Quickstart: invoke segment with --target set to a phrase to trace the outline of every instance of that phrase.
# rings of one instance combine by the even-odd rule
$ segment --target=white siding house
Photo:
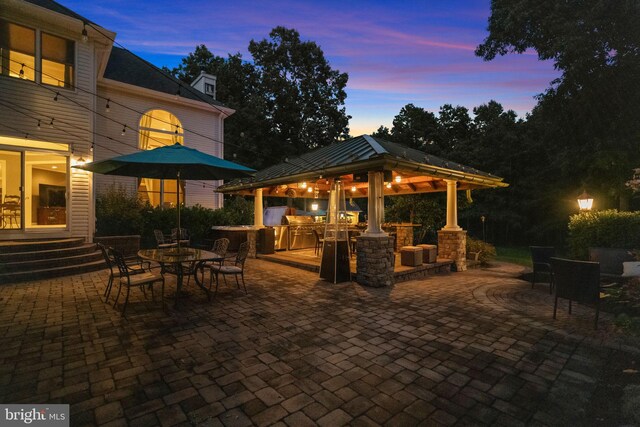
[[[162,73],[159,69],[127,51],[113,46],[115,34],[51,0],[0,0],[0,240],[48,237],[83,237],[90,241],[95,230],[95,195],[113,185],[121,185],[133,193],[145,194],[153,204],[172,205],[170,184],[143,182],[135,178],[95,175],[70,167],[80,161],[100,160],[175,141],[223,158],[223,121],[235,111]],[[222,207],[222,198],[212,190],[222,182],[186,182],[184,202],[188,206],[198,204],[210,208]],[[169,130],[156,129],[158,124],[167,123]],[[146,127],[150,122],[153,128],[150,132]],[[122,135],[123,123],[127,131]]]

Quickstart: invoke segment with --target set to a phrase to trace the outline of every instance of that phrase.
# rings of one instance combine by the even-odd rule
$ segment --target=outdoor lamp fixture
[[[577,201],[580,209],[580,211],[589,211],[592,209],[593,205],[593,198],[587,192],[583,190],[582,194],[578,197]]]
[[[317,202],[313,202],[311,205],[311,210],[313,211],[317,211],[318,209],[318,204]]]
[[[386,188],[389,189],[393,188],[392,187],[392,186],[391,182],[387,182],[386,184]]]
[[[395,181],[396,183],[400,183],[402,179],[401,175],[396,175],[395,177]]]
[[[308,187],[307,190],[308,193],[312,193],[313,192],[313,188],[312,187]]]
[[[86,23],[83,23],[83,29],[81,34],[82,36],[82,41],[86,43],[88,40],[88,34],[86,28]]]
[[[301,183],[301,188],[307,188],[307,184],[306,181]]]
[[[351,192],[354,193],[358,190],[357,189],[356,186],[352,186],[351,188]]]

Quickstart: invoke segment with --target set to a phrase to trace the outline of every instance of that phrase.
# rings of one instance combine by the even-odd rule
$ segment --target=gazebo
[[[317,198],[327,198],[332,180],[341,179],[351,198],[368,197],[368,218],[366,231],[358,239],[357,282],[373,286],[383,286],[391,284],[393,265],[390,259],[382,265],[391,265],[391,271],[380,271],[381,258],[393,257],[392,240],[382,228],[384,220],[384,196],[437,192],[447,192],[447,206],[446,225],[438,233],[438,257],[453,259],[458,271],[466,270],[466,232],[460,228],[457,222],[457,191],[504,187],[509,186],[500,177],[411,148],[367,135],[363,135],[320,148],[259,171],[253,177],[235,180],[218,187],[219,192],[254,196],[255,200],[254,226],[263,227],[263,196]]]

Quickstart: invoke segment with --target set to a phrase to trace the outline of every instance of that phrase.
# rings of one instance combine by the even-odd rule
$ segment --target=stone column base
[[[438,258],[447,258],[454,261],[454,266],[456,271],[463,271],[467,270],[466,259],[466,230],[440,230],[438,233]]]
[[[256,229],[249,229],[251,230],[247,230],[247,240],[249,243],[249,247],[248,258],[256,258],[257,256],[257,236],[258,230]]]
[[[394,238],[387,236],[371,236],[363,235],[357,237],[356,247],[357,249],[356,280],[360,285],[375,287],[382,287],[393,285],[394,269],[394,250],[393,246]]]

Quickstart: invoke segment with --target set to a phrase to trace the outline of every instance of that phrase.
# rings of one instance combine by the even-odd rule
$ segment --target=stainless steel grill
[[[315,236],[313,232],[314,229],[322,229],[323,227],[315,223],[312,216],[285,216],[286,223],[289,225],[289,230],[288,249],[290,250],[310,248],[315,248]]]

